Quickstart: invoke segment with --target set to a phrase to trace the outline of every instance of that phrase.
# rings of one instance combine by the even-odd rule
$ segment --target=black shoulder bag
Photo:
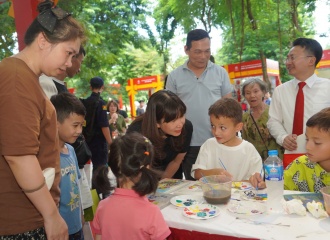
[[[268,155],[268,148],[265,141],[262,136],[258,126],[253,116],[251,111],[250,110],[250,114],[252,121],[253,119],[253,122],[255,125],[260,137],[262,140],[267,151],[266,158]],[[265,160],[264,158],[263,160]]]
[[[75,151],[77,157],[78,163],[80,169],[83,168],[86,163],[91,159],[92,155],[91,151],[88,146],[83,135],[84,134],[80,134],[75,143],[71,144],[73,147]]]

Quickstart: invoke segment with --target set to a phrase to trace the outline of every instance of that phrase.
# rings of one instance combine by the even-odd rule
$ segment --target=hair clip
[[[37,15],[37,20],[44,29],[51,33],[53,33],[57,22],[59,20],[61,20],[71,15],[71,13],[69,13],[56,6],[54,6],[54,3],[48,0],[46,0],[38,5],[38,8],[40,12],[38,16]]]
[[[148,156],[149,156],[150,153],[147,151],[145,151],[144,154]]]

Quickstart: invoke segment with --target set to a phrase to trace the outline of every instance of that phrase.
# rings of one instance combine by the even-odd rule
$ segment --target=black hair
[[[155,148],[155,154],[157,159],[163,159],[165,156],[164,148],[165,144],[164,132],[162,132],[160,128],[158,128],[157,124],[160,124],[163,119],[167,123],[182,117],[186,114],[186,106],[178,96],[172,92],[168,90],[161,90],[152,94],[149,99],[147,105],[145,113],[134,120],[137,122],[142,121],[141,133],[145,136],[149,138],[153,144]],[[186,136],[186,131],[183,126],[182,132],[178,137],[170,136],[166,136],[171,146],[174,150],[179,152],[182,151],[184,143]]]
[[[81,55],[86,56],[86,52],[83,46],[80,46],[79,52],[78,55],[79,55],[83,54]]]
[[[299,38],[295,40],[294,41],[292,44],[293,48],[295,46],[299,46],[303,48],[310,54],[316,58],[315,65],[316,66],[319,62],[321,59],[323,54],[323,50],[322,47],[319,42],[313,39],[305,38]]]
[[[213,55],[210,55],[210,61],[213,63],[215,63],[215,59]]]
[[[190,49],[192,45],[192,41],[197,41],[206,38],[210,38],[209,34],[204,30],[202,29],[196,29],[191,31],[187,34],[186,45],[188,51]]]
[[[211,105],[208,112],[209,116],[213,115],[217,118],[224,117],[229,118],[233,120],[235,124],[241,123],[242,121],[242,110],[241,106],[238,102],[237,100],[230,98],[223,98],[218,100],[212,105]]]
[[[141,196],[155,192],[158,186],[159,177],[158,173],[149,168],[152,164],[154,153],[153,147],[150,141],[141,134],[136,132],[132,132],[120,137],[116,138],[110,146],[110,151],[108,161],[108,165],[113,173],[116,177],[118,186],[120,187],[127,182],[130,181],[134,183],[132,189]],[[98,170],[96,175],[93,180],[94,185],[98,191],[102,190],[105,194],[112,190],[114,186],[110,185],[108,177],[108,167],[102,165]]]
[[[77,97],[70,93],[66,92],[63,92],[56,95],[53,95],[50,99],[56,110],[57,117],[57,121],[61,123],[63,123],[65,119],[67,119],[70,115],[74,113],[81,116],[85,117],[86,113],[86,109],[82,103]]]
[[[117,108],[116,112],[120,111],[119,110],[119,106],[118,101],[117,102],[114,98],[113,100],[111,100],[108,102],[106,107],[107,111],[111,112],[110,111],[110,108],[109,110],[111,103]]]
[[[315,127],[322,131],[329,133],[330,133],[330,108],[326,108],[318,112],[311,117],[307,120],[306,125],[308,127]]]

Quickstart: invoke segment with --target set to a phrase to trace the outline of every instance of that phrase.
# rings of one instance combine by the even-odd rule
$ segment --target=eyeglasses
[[[291,62],[295,62],[297,59],[302,58],[311,57],[315,57],[313,56],[296,56],[298,57],[293,56],[289,56],[285,59],[285,63]]]

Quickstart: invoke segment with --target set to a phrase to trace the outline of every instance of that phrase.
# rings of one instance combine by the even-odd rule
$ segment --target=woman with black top
[[[144,114],[136,118],[128,128],[127,133],[135,131],[141,133],[151,141],[155,149],[155,160],[152,168],[163,171],[162,178],[170,178],[183,179],[181,164],[189,147],[193,130],[192,124],[189,120],[185,119],[186,107],[185,105],[178,96],[171,92],[166,90],[162,90],[155,93],[150,97]]]

